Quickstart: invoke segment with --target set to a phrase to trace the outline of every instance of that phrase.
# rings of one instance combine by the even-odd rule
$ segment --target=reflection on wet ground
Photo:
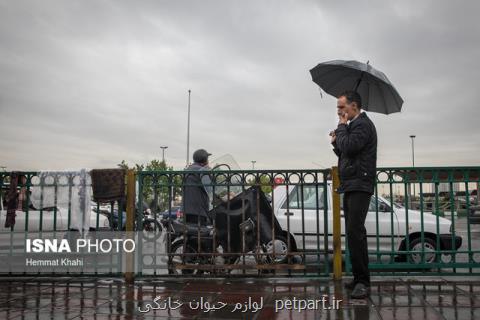
[[[454,278],[408,280],[396,278],[385,280],[380,278],[372,283],[370,299],[350,300],[342,282],[336,282],[326,279],[305,278],[257,279],[215,279],[151,278],[137,279],[134,285],[127,285],[120,279],[66,277],[50,278],[6,278],[0,278],[0,319],[180,319],[356,319],[480,319],[480,281],[478,277],[462,280]]]

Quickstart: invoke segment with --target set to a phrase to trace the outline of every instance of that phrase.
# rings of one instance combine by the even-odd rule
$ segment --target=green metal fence
[[[135,221],[134,228],[138,233],[134,272],[138,275],[193,276],[330,276],[334,270],[332,264],[334,257],[334,219],[332,170],[222,170],[202,171],[210,180],[199,184],[188,183],[186,177],[199,172],[181,171],[141,171],[136,174]],[[370,266],[373,275],[479,275],[480,265],[480,210],[478,194],[480,167],[400,167],[378,169],[376,186],[366,221]],[[38,172],[22,172],[17,187],[19,201],[15,227],[5,228],[6,196],[10,188],[11,172],[0,172],[1,213],[0,218],[0,262],[8,261],[25,253],[26,238],[58,237],[73,230],[76,224],[72,217],[72,197],[80,182],[78,175],[46,176]],[[125,229],[126,214],[123,204],[101,204],[91,202],[90,230],[119,232]],[[204,223],[187,221],[187,216],[183,211],[185,188],[206,188],[209,199],[210,222]],[[125,263],[125,255],[107,256],[93,267],[93,275],[121,274]],[[346,275],[351,272],[340,200],[339,217],[342,261]],[[62,192],[70,199],[65,205],[57,203]],[[0,272],[11,274],[26,273],[11,268]],[[35,187],[37,192],[36,207],[31,203]]]
[[[137,174],[138,186],[138,207],[141,211],[145,204],[152,204],[154,219],[162,221],[161,226],[165,237],[160,242],[154,236],[149,246],[143,246],[138,253],[139,261],[138,270],[140,275],[155,275],[159,274],[180,275],[234,276],[257,275],[302,275],[329,276],[331,267],[329,263],[331,252],[328,246],[331,227],[328,223],[328,170],[282,170],[258,171],[215,170],[211,171],[142,171]],[[185,192],[187,188],[205,189],[209,202],[208,223],[189,221],[189,213],[182,212],[184,203],[192,200],[188,199]],[[208,181],[200,183],[189,183],[187,177],[191,175],[208,177]],[[245,230],[244,226],[251,222],[251,230]],[[191,230],[181,229],[189,225]]]
[[[34,239],[50,239],[59,243],[65,238],[70,242],[90,232],[90,237],[100,236],[109,237],[123,237],[117,232],[122,230],[124,215],[117,213],[122,211],[121,204],[115,203],[100,204],[91,200],[91,181],[84,180],[87,175],[82,176],[79,172],[65,172],[15,172],[17,185],[15,196],[15,224],[6,227],[8,201],[12,183],[13,172],[0,172],[0,274],[19,275],[31,274],[46,275],[71,273],[75,274],[104,275],[122,275],[122,271],[125,257],[122,253],[102,256],[93,253],[64,255],[68,262],[81,257],[93,263],[81,267],[65,264],[65,268],[55,269],[58,265],[51,264],[34,264],[27,265],[26,260],[45,261],[53,261],[58,260],[48,254],[27,252],[27,240],[30,240],[30,249]],[[80,208],[82,203],[79,199],[79,189],[85,190],[84,208]],[[45,249],[46,244],[41,242],[41,249]]]
[[[378,274],[394,275],[398,274],[419,275],[449,274],[454,275],[480,274],[480,225],[475,223],[472,217],[475,213],[480,214],[478,210],[478,188],[480,171],[480,167],[398,167],[396,168],[379,168],[377,174],[377,182],[374,196],[377,200],[372,206],[369,216],[374,223],[374,237],[369,236],[370,269]],[[347,258],[346,271],[351,271]]]

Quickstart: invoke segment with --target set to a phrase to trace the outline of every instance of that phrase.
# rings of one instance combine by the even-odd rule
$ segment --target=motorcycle
[[[235,268],[224,266],[238,264],[243,256],[253,256],[257,264],[273,264],[298,262],[298,257],[289,253],[297,251],[292,235],[282,229],[272,210],[270,203],[260,187],[252,186],[225,202],[219,202],[209,213],[210,223],[204,226],[184,222],[180,219],[163,221],[167,231],[166,251],[168,255],[168,269],[170,274],[195,274],[219,270],[228,272]]]
[[[143,238],[149,241],[155,241],[160,237],[164,227],[155,216],[147,205],[143,204],[143,212],[139,214],[139,210],[135,210],[135,214],[133,230],[139,231],[143,232]],[[109,223],[109,227],[111,230],[126,231],[126,223],[127,219],[125,210],[121,210],[121,214],[120,216],[118,206],[114,206],[113,211],[111,207],[103,208],[100,207],[99,213],[107,217]],[[97,211],[97,207],[92,205],[92,211],[96,213]]]

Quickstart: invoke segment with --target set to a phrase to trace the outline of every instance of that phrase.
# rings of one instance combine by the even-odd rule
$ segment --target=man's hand
[[[331,137],[331,143],[333,144],[335,141],[336,140],[336,136],[335,131],[331,131],[329,134]]]
[[[228,202],[228,201],[236,196],[236,194],[232,192],[229,192],[229,193],[223,196],[222,199],[223,202]]]
[[[339,124],[347,124],[348,119],[348,115],[345,111],[343,114],[342,112],[339,116]]]

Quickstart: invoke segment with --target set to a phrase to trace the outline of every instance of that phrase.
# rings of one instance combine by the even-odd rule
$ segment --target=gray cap
[[[212,154],[208,153],[205,149],[197,149],[193,154],[193,161],[196,163],[205,163],[208,161],[208,157]]]

